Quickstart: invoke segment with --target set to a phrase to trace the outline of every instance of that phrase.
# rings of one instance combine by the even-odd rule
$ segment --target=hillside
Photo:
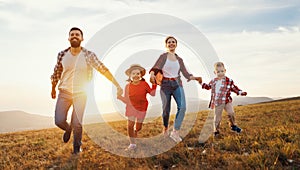
[[[131,158],[119,156],[111,153],[100,147],[86,134],[92,132],[89,130],[83,135],[83,152],[77,156],[71,155],[72,147],[72,140],[65,145],[61,140],[63,132],[57,128],[12,133],[0,134],[0,169],[91,169],[128,169],[132,168],[141,169],[248,169],[300,169],[300,99],[295,100],[281,101],[267,103],[255,104],[235,107],[237,123],[243,128],[243,133],[239,135],[230,132],[226,122],[226,116],[224,113],[221,127],[222,135],[218,138],[211,137],[203,144],[199,144],[198,139],[201,130],[207,117],[210,116],[208,111],[201,111],[197,113],[191,113],[186,116],[197,115],[197,118],[193,127],[185,137],[183,141],[168,151],[151,157],[143,158]],[[143,138],[159,135],[161,131],[161,121],[159,118],[151,122],[145,124],[138,137]],[[126,134],[126,121],[108,123],[111,127],[120,133]],[[102,140],[107,142],[113,148],[125,148],[128,144],[126,140],[122,144],[117,140],[112,140],[108,138]],[[169,138],[156,143],[160,147],[167,146],[173,142]],[[142,154],[140,149],[135,153],[129,154]],[[100,129],[100,131],[106,133],[107,129]],[[94,124],[100,127],[104,124]],[[141,148],[147,146],[140,144]]]
[[[31,130],[48,128],[55,127],[53,118],[34,114],[30,114],[22,111],[6,111],[4,112],[0,112],[0,133],[9,132],[14,132],[18,131]]]

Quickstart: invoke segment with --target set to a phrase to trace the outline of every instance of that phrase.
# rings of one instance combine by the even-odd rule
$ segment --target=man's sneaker
[[[217,131],[215,132],[214,133],[214,137],[216,137],[220,135],[220,133],[221,132]]]
[[[128,151],[135,150],[137,146],[135,145],[137,144],[131,144],[124,150]]]
[[[232,127],[231,125],[231,130],[235,132],[240,133],[242,132],[242,129],[235,125],[233,125]]]
[[[170,135],[171,138],[176,142],[181,142],[182,140],[182,139],[179,135],[178,131],[172,131]]]
[[[80,153],[81,151],[82,153],[82,150],[80,146],[73,146],[73,154],[75,154],[75,155]]]
[[[69,140],[71,135],[72,130],[71,132],[71,130],[69,131],[65,131],[65,133],[63,135],[63,140],[66,144]]]

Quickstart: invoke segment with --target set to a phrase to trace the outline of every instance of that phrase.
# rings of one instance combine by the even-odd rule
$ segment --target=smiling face
[[[218,66],[216,67],[214,72],[219,79],[223,78],[225,76],[226,70],[225,68],[221,66]]]
[[[138,83],[141,79],[142,78],[141,71],[139,69],[135,69],[131,71],[130,75],[130,79],[131,79],[133,83]]]
[[[177,42],[175,38],[168,38],[166,41],[166,48],[169,50],[167,51],[174,52],[177,46]]]
[[[83,37],[80,31],[78,30],[72,30],[71,32],[70,30],[68,41],[69,39],[69,41],[71,45],[71,47],[75,48],[80,47],[82,40],[83,42]]]

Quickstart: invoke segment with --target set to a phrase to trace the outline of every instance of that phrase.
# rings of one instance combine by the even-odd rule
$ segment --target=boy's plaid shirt
[[[230,102],[232,102],[231,92],[233,92],[237,94],[239,96],[242,91],[234,84],[233,80],[227,77],[226,77],[222,79],[222,83],[218,94],[215,93],[216,83],[218,79],[219,78],[213,78],[215,79],[211,80],[209,84],[207,84],[203,83],[202,86],[203,89],[211,90],[211,98],[209,106],[209,108],[213,109],[214,107],[225,103],[226,104]]]
[[[92,68],[94,68],[98,71],[103,74],[108,70],[104,65],[97,57],[94,53],[82,47],[82,51],[84,54],[86,60],[88,71],[88,79],[91,80],[92,78],[93,72]],[[51,76],[51,82],[53,86],[56,86],[61,77],[63,70],[62,61],[65,54],[69,51],[70,47],[58,53],[57,62],[56,66],[55,64],[54,72]]]

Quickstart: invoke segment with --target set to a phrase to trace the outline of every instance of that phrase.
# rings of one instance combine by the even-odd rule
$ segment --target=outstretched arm
[[[103,73],[101,74],[103,75],[116,86],[117,89],[121,89],[121,88],[119,84],[115,78],[114,77],[108,69],[107,71],[106,71]]]
[[[88,60],[89,64],[93,67],[99,72],[103,75],[110,81],[115,85],[118,91],[118,93],[122,93],[123,90],[122,89],[119,84],[111,73],[108,69],[97,57],[94,53],[90,53]]]
[[[235,85],[233,81],[232,84],[232,86],[231,91],[232,91],[238,95],[246,96],[247,94],[247,92],[244,92]]]
[[[195,77],[191,74],[189,73],[182,59],[178,57],[178,59],[177,57],[180,66],[180,70],[185,78],[189,81],[191,80],[195,80]]]
[[[128,104],[129,103],[129,99],[128,95],[129,97],[128,90],[129,87],[128,86],[128,83],[125,88],[125,94],[126,95],[122,96],[123,92],[118,91],[117,94],[117,99],[121,100],[123,103]]]
[[[194,77],[194,80],[198,81],[199,84],[202,85],[202,77]]]
[[[149,88],[151,87],[147,84],[149,83],[144,83],[146,84],[146,88],[145,86],[147,93],[148,93],[152,96],[155,96],[156,92],[157,85],[156,84],[152,84],[152,88]]]
[[[122,94],[123,93],[123,89],[122,89],[117,81],[108,69],[106,72],[102,73],[105,77],[115,85],[117,89],[117,93],[121,93]]]
[[[213,82],[214,81],[210,81],[209,84],[203,83],[202,84],[202,89],[210,90],[212,86]]]

